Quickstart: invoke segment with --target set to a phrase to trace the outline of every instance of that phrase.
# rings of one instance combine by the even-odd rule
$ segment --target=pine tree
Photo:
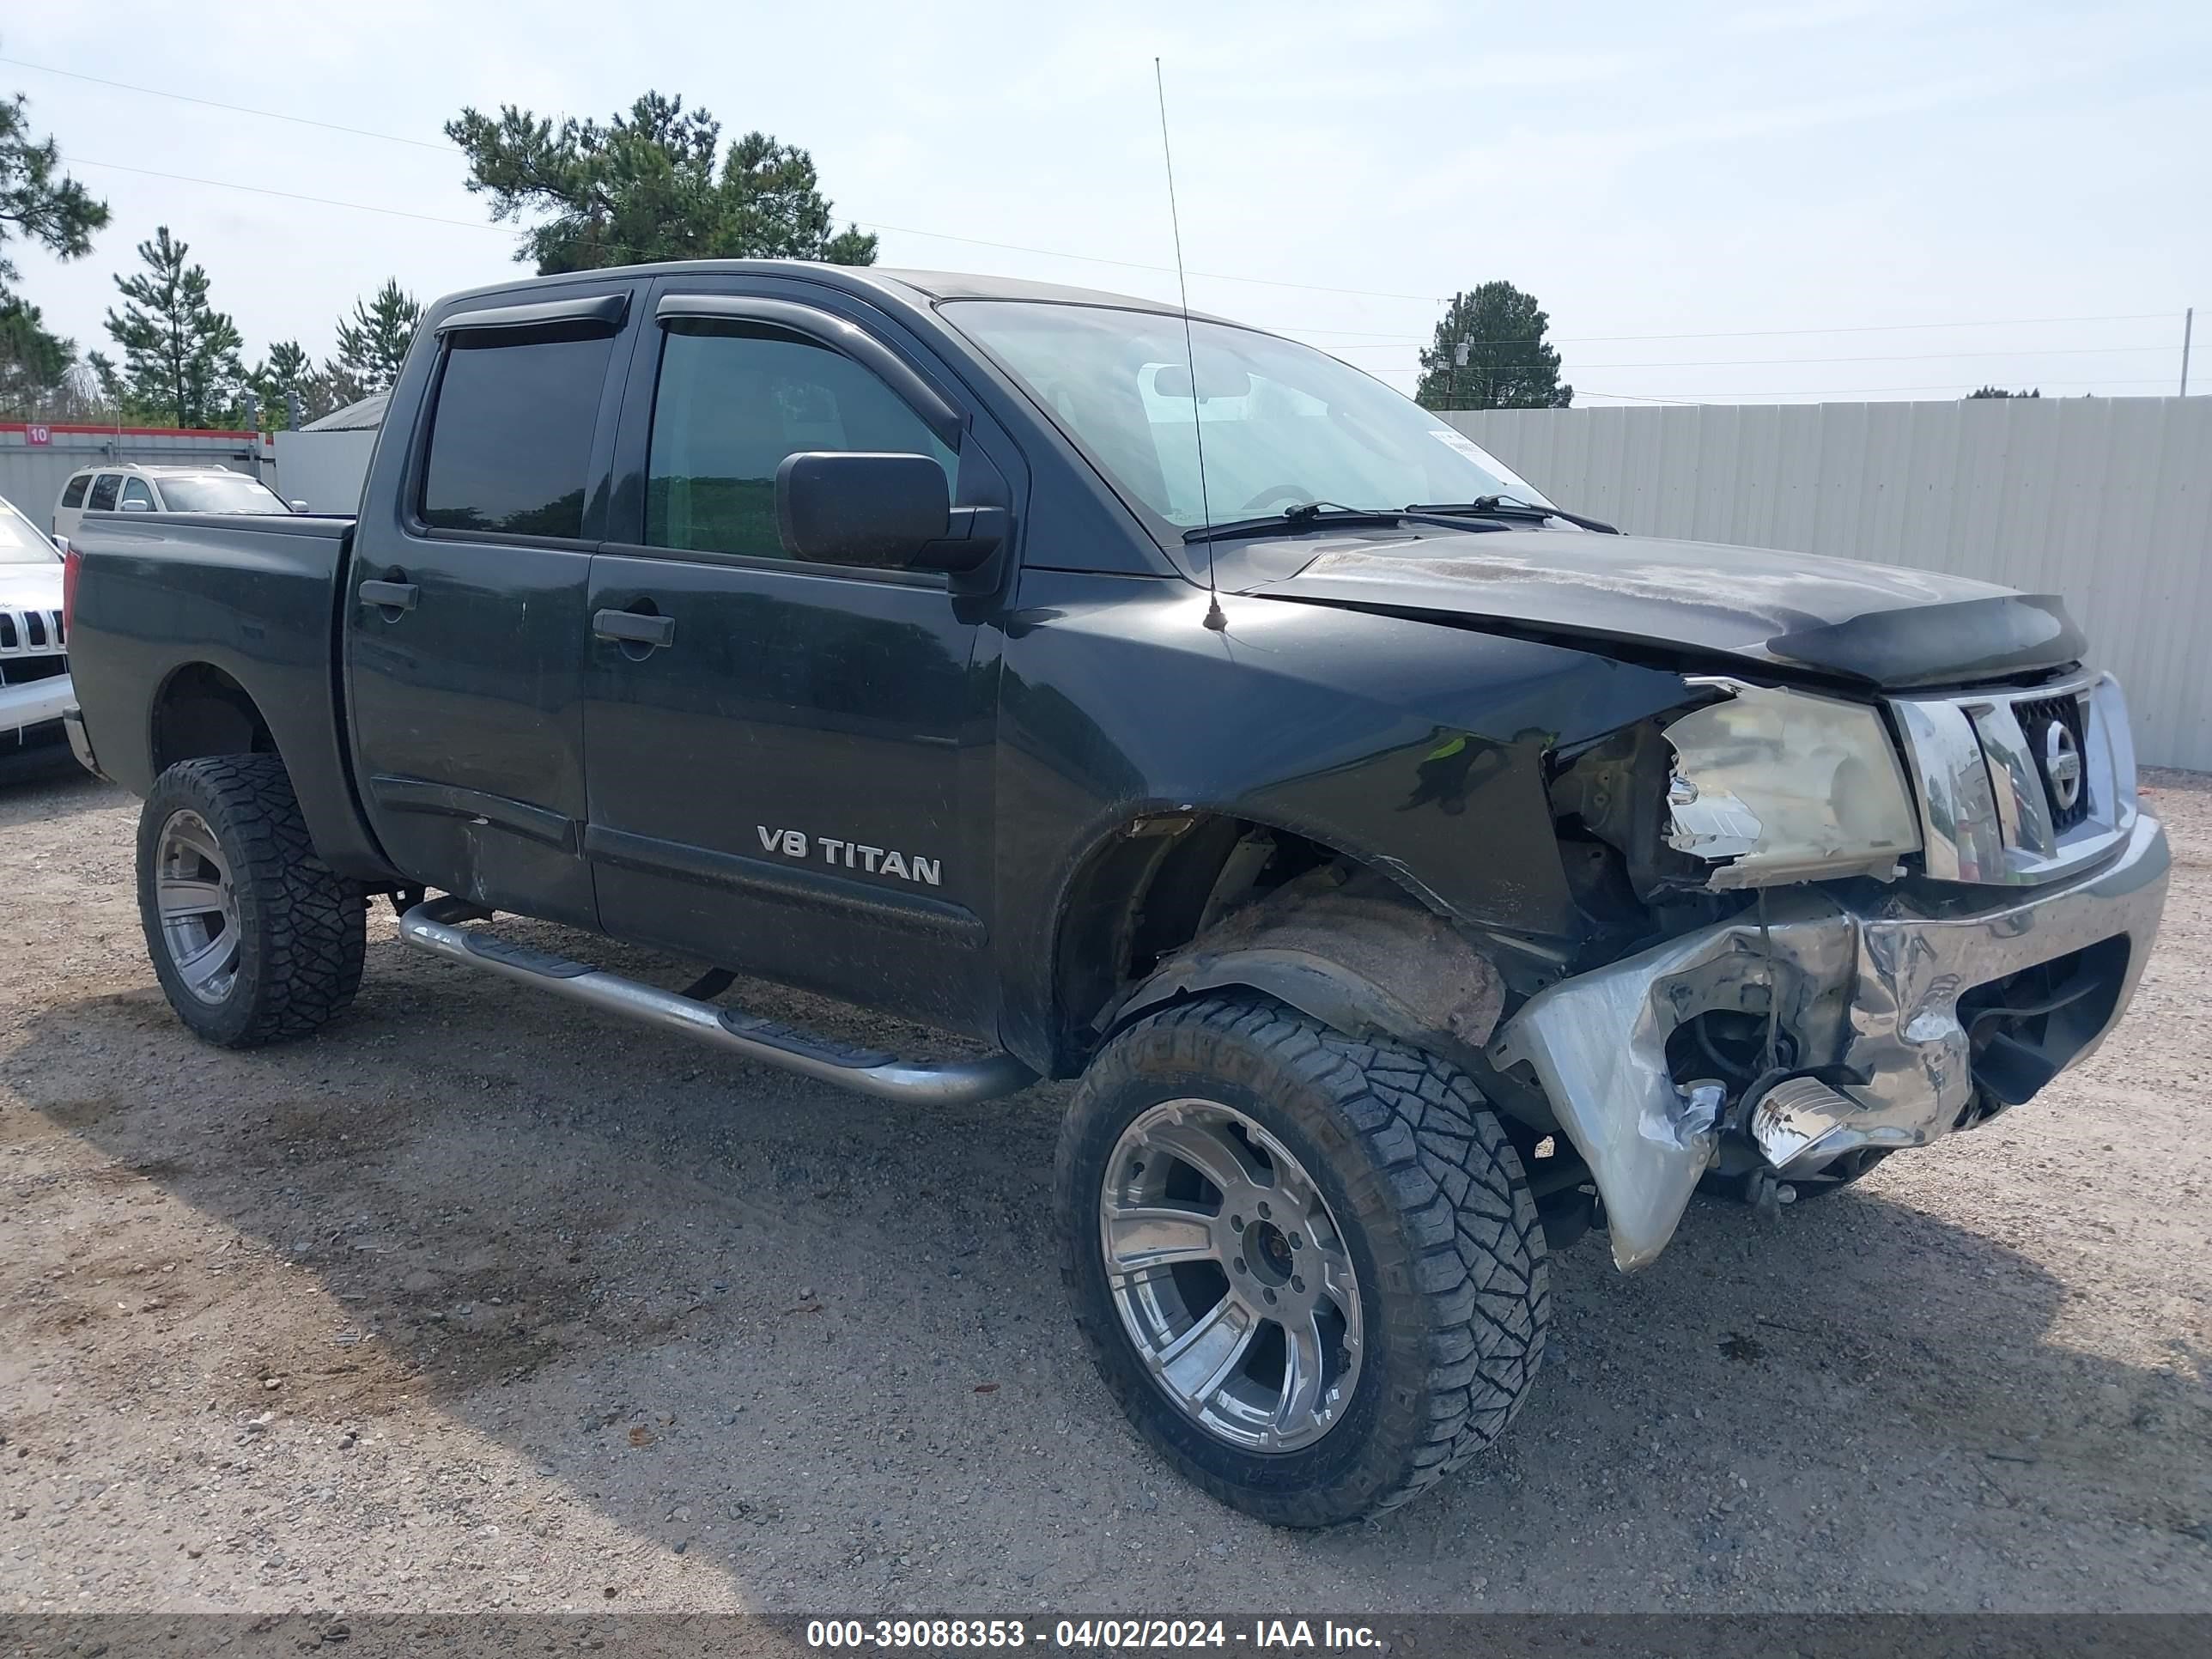
[[[167,227],[161,226],[155,240],[140,243],[137,251],[146,269],[137,276],[114,279],[126,302],[122,315],[109,310],[105,326],[124,355],[120,372],[108,366],[102,379],[130,411],[142,419],[188,428],[214,427],[236,422],[246,377],[240,354],[243,341],[233,319],[210,305],[208,276],[202,267],[185,264],[190,245],[173,238]]]
[[[368,304],[356,300],[351,321],[341,319],[337,330],[337,353],[334,364],[366,389],[362,395],[390,389],[395,383],[425,308],[394,279],[388,280]]]
[[[1565,407],[1571,403],[1572,387],[1559,383],[1559,354],[1544,340],[1549,319],[1534,298],[1507,282],[1493,281],[1455,295],[1436,331],[1432,346],[1420,353],[1422,374],[1416,391],[1416,400],[1429,409]]]
[[[551,216],[525,232],[517,259],[534,259],[541,275],[653,261],[707,258],[786,258],[859,266],[874,263],[878,238],[852,225],[839,233],[809,152],[755,131],[724,147],[720,124],[704,110],[684,111],[683,100],[649,91],[606,124],[540,117],[514,106],[502,106],[496,119],[471,107],[444,128],[469,162],[468,190],[489,196],[495,222],[519,221],[535,212]]]
[[[67,377],[76,361],[76,342],[51,333],[44,325],[40,310],[11,295],[0,295],[0,412],[11,418],[35,417],[45,413],[65,386]]]
[[[248,373],[247,382],[260,401],[260,424],[264,430],[285,429],[291,424],[290,401],[293,393],[300,394],[302,404],[301,423],[314,417],[305,413],[307,386],[313,372],[307,351],[297,341],[273,342],[266,358]]]
[[[10,237],[23,237],[65,261],[82,257],[91,250],[91,233],[107,225],[110,212],[77,182],[60,173],[60,154],[52,137],[34,141],[28,133],[26,100],[19,94],[0,101],[0,399],[10,415],[40,413],[64,390],[66,377],[76,359],[76,343],[45,329],[38,307],[22,303],[11,290],[19,272],[8,253]]]

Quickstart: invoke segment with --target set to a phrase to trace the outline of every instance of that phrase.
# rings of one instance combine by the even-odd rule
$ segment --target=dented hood
[[[1891,689],[1971,680],[2062,665],[2079,659],[2085,641],[2055,595],[2027,595],[1970,579],[1821,556],[1706,543],[1533,529],[1287,538],[1222,550],[1221,587],[1266,597],[1422,615],[1538,636],[1671,648],[1697,657],[1723,657]]]

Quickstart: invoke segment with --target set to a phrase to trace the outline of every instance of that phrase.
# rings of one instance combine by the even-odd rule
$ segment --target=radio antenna
[[[1212,526],[1204,456],[1200,404],[1195,372],[1194,339],[1173,177],[1171,149],[1160,58],[1155,57],[1156,92],[1159,108],[1179,293],[1185,337],[1187,372],[1188,375],[1203,526],[1210,533]],[[1210,604],[1203,625],[1216,632],[1225,630],[1225,617],[1219,605],[1214,569],[1214,553],[1209,533],[1206,539],[1206,574]]]

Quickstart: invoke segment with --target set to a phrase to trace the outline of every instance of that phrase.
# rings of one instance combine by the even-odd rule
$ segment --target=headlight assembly
[[[1898,860],[1921,847],[1916,812],[1889,732],[1875,708],[1860,703],[1728,680],[1704,682],[1726,689],[1728,697],[1685,715],[1663,730],[1675,756],[1669,792],[1667,841],[1674,848],[1715,865],[1707,888],[1720,890],[1863,875],[1890,878],[1899,873]]]

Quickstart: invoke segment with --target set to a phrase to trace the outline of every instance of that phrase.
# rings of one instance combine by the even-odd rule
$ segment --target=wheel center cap
[[[1261,1220],[1252,1223],[1244,1237],[1243,1252],[1254,1279],[1267,1287],[1281,1286],[1291,1279],[1294,1266],[1292,1249],[1284,1231],[1271,1221]]]

